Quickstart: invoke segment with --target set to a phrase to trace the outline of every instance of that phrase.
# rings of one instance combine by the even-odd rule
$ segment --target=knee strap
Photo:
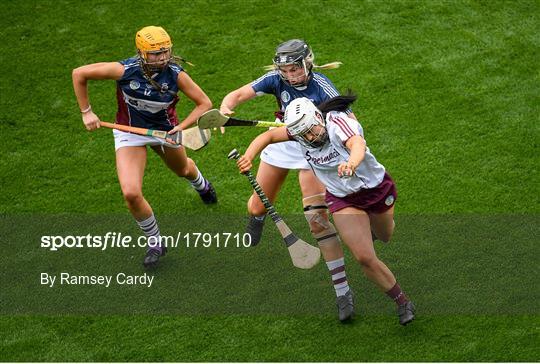
[[[332,223],[330,222],[328,217],[327,206],[324,199],[324,194],[320,194],[318,195],[310,196],[303,199],[304,211],[305,217],[310,226],[310,230],[319,243],[319,244],[332,241],[337,238],[337,233]]]

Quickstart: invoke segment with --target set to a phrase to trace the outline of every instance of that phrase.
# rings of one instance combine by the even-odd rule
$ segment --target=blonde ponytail
[[[321,69],[325,70],[330,69],[335,69],[340,67],[343,63],[338,61],[337,62],[333,62],[322,65],[321,66],[313,64],[313,68],[316,69]]]
[[[333,62],[322,65],[318,66],[320,65],[313,64],[312,68],[315,69],[320,69],[324,70],[335,69],[339,68],[343,63],[338,61],[334,62]],[[279,68],[275,65],[268,65],[263,67],[264,70],[269,71],[276,70]]]

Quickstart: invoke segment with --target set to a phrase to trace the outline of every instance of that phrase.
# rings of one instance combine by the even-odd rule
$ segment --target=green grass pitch
[[[2,2],[0,101],[0,237],[2,274],[0,281],[0,361],[422,361],[540,361],[540,322],[538,280],[540,190],[539,186],[540,94],[540,2],[536,1],[181,1],[142,2],[116,1],[7,1]],[[291,38],[303,38],[311,44],[318,64],[341,60],[343,67],[325,72],[342,92],[351,87],[360,96],[353,109],[365,129],[367,144],[395,178],[400,195],[396,206],[397,227],[394,242],[375,247],[419,308],[417,321],[406,327],[399,327],[392,303],[365,279],[347,251],[346,258],[349,281],[358,298],[358,318],[350,325],[337,322],[329,275],[323,263],[309,271],[294,270],[273,224],[267,222],[263,241],[257,249],[187,248],[173,250],[156,273],[156,286],[148,289],[48,288],[39,285],[40,271],[68,271],[142,274],[142,249],[95,251],[85,249],[50,252],[39,247],[39,235],[113,231],[137,232],[123,201],[116,177],[113,141],[109,131],[85,132],[71,85],[71,69],[89,63],[120,60],[135,54],[134,32],[146,25],[162,25],[173,38],[175,51],[196,65],[186,69],[217,106],[228,92],[262,75],[278,43]],[[143,190],[165,231],[242,231],[250,186],[226,157],[231,148],[243,150],[260,129],[238,128],[219,136],[216,132],[207,148],[190,154],[219,192],[219,205],[205,207],[185,181],[176,179],[155,155],[149,154]],[[295,172],[291,172],[275,206],[304,240],[311,240],[301,209],[301,197]],[[89,83],[91,105],[102,120],[113,121],[116,109],[114,81]],[[261,97],[235,109],[239,118],[271,119],[276,104],[272,97]],[[177,108],[181,116],[191,109],[191,104],[183,98]]]

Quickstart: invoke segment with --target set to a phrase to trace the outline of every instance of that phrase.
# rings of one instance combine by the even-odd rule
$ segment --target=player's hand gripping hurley
[[[284,242],[288,249],[294,266],[303,269],[308,269],[313,267],[320,261],[320,250],[317,248],[300,239],[294,234],[279,215],[250,171],[242,173],[247,176],[253,188],[263,203],[272,219],[275,223],[283,238]],[[241,156],[235,148],[229,153],[228,158],[238,160]]]
[[[204,113],[198,120],[198,125],[200,129],[208,129],[222,127],[238,126],[265,127],[275,127],[284,126],[284,123],[264,121],[252,120],[243,120],[228,116],[223,114],[220,110],[216,109],[212,109]]]

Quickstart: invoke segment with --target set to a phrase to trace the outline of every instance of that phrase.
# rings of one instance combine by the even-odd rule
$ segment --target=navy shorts
[[[393,206],[397,198],[397,190],[394,182],[389,174],[386,173],[381,183],[376,187],[369,189],[362,189],[355,193],[342,197],[338,197],[326,191],[325,199],[330,212],[333,213],[347,207],[354,207],[365,211],[368,213],[383,213]]]

